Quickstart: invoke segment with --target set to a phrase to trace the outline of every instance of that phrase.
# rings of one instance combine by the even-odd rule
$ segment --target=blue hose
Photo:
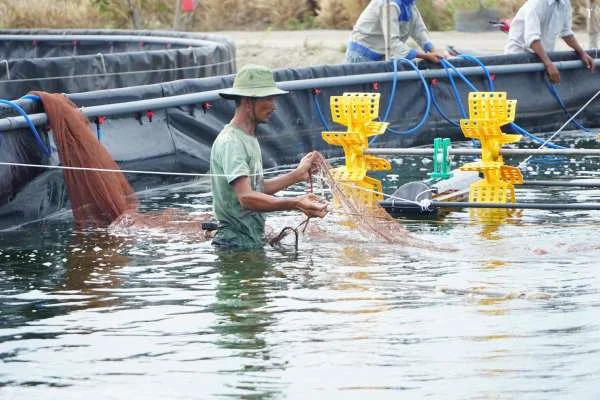
[[[456,85],[454,78],[448,69],[451,64],[442,58],[441,64],[444,68],[446,72],[449,81],[456,101],[462,118],[466,118],[468,117],[466,112],[461,98]]]
[[[492,79],[488,69],[487,68],[477,57],[471,55],[465,54],[463,54],[458,57],[461,58],[471,61],[479,65],[482,69],[483,70],[485,75],[488,82],[488,88],[490,92],[494,92],[494,84],[493,79]]]
[[[545,144],[546,147],[554,149],[564,149],[565,147],[550,142],[544,143],[546,142],[544,139],[537,136],[529,132],[513,122],[512,122],[509,124],[512,129],[522,135],[527,137],[533,141],[542,144],[546,143]]]
[[[330,129],[328,125],[322,110],[316,94],[314,92],[313,94],[313,101],[318,115],[325,131],[329,131]]]
[[[51,153],[45,144],[42,140],[36,128],[29,117],[27,113],[17,104],[11,101],[0,99],[0,104],[6,105],[14,110],[22,116],[26,121],[40,150],[48,157]],[[35,100],[34,98],[38,96],[26,96],[25,99],[30,100]]]
[[[394,77],[386,111],[384,115],[383,122],[387,121],[391,110],[396,93],[397,83],[397,78],[398,62],[403,62],[408,64],[418,75],[425,93],[426,104],[424,113],[420,121],[412,128],[402,131],[396,131],[390,128],[386,129],[391,133],[399,135],[410,135],[419,131],[425,123],[429,117],[431,106],[431,94],[429,90],[429,87],[423,75],[414,62],[405,58],[398,58],[392,60],[394,71]],[[369,142],[370,145],[377,140],[377,136],[374,136]]]
[[[441,63],[445,68],[448,67],[452,69],[463,81],[472,91],[479,91],[472,83],[469,79],[464,76],[461,72],[457,70],[455,66],[448,61],[442,58]]]
[[[430,86],[430,91],[432,103],[435,109],[440,115],[440,116],[450,124],[456,127],[460,127],[461,126],[457,123],[451,120],[441,109],[436,100],[434,92],[433,85]]]
[[[544,80],[547,87],[550,92],[557,101],[569,119],[571,115],[568,111],[565,105],[557,91],[554,85],[550,82],[545,75]],[[571,122],[579,129],[588,132],[592,131],[579,123],[574,119]]]

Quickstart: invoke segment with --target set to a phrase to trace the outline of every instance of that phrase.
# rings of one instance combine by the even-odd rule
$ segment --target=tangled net
[[[211,220],[211,214],[191,215],[182,211],[171,209],[150,213],[140,213],[138,209],[139,203],[134,191],[117,164],[106,149],[97,139],[91,129],[88,121],[75,104],[63,95],[43,92],[34,92],[41,100],[49,122],[58,151],[60,161],[63,166],[90,169],[94,170],[76,170],[64,169],[63,173],[77,229],[110,227],[111,230],[129,233],[140,230],[156,230],[193,235],[198,239],[208,239],[210,235],[202,229],[202,223]]]
[[[397,220],[392,217],[382,208],[378,206],[374,208],[369,206],[351,195],[352,191],[348,189],[353,187],[335,179],[331,171],[332,167],[324,157],[319,153],[317,163],[320,171],[322,172],[325,183],[330,189],[334,200],[334,204],[337,209],[330,210],[331,213],[345,216],[358,231],[368,239],[372,239],[391,244],[401,244],[407,246],[431,249],[441,251],[447,251],[452,249],[440,247],[431,242],[413,237]]]

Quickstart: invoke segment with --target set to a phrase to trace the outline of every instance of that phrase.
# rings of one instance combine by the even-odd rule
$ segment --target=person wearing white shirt
[[[429,38],[429,34],[414,0],[389,0],[388,14],[385,12],[386,0],[372,0],[359,17],[352,31],[346,54],[346,62],[353,63],[385,60],[386,43],[389,39],[390,55],[393,58],[403,57],[409,59],[420,58],[431,62],[439,63],[442,57],[434,51],[432,43]],[[405,42],[412,37],[423,50],[410,48]],[[387,31],[388,21],[389,17],[389,36]]]
[[[557,35],[569,46],[575,50],[587,68],[593,72],[595,68],[594,61],[583,49],[575,37],[572,30],[572,12],[570,0],[527,0],[519,10],[511,23],[504,54],[513,54],[531,51],[535,53],[545,65],[547,73],[551,82],[556,83],[560,82],[560,73],[556,67],[549,58],[546,52],[554,50]]]

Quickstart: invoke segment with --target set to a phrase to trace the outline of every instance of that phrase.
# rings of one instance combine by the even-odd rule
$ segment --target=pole
[[[390,34],[391,29],[390,12],[390,0],[385,0],[384,7],[384,17],[386,25],[384,37],[385,45],[385,59],[386,61],[390,60],[391,56],[391,50],[390,45],[391,41]]]
[[[546,148],[540,149],[528,149],[520,148],[518,149],[504,148],[500,150],[500,155],[509,156],[534,155],[535,156],[541,155],[572,156],[576,155],[583,156],[600,156],[600,149],[566,148],[568,149],[550,149]],[[398,155],[433,156],[433,148],[371,148],[364,151],[364,154],[373,155]],[[481,149],[463,148],[451,148],[447,150],[449,155],[469,156],[472,155],[476,156],[481,154]]]
[[[496,208],[501,209],[528,209],[551,210],[600,210],[600,203],[514,203],[485,203],[438,201],[432,200],[427,204],[428,208],[473,208],[492,209]],[[389,200],[378,203],[385,208],[392,208],[395,206],[406,208],[419,208],[420,206],[410,202]]]
[[[109,104],[82,108],[83,114],[88,117],[109,116],[154,110],[212,101],[220,99],[219,90],[213,90],[196,93],[130,102]],[[347,85],[355,85],[368,84],[374,82],[391,82],[395,76],[397,80],[407,80],[420,79],[415,71],[400,71],[395,74],[391,72],[353,75],[277,82],[277,87],[288,91],[335,87]],[[517,72],[524,72],[545,71],[545,66],[541,63],[534,63],[530,64],[520,64],[491,66],[487,68],[490,73],[497,74],[509,74]],[[23,128],[27,126],[26,119],[20,116],[0,119],[0,131]],[[554,63],[559,70],[582,68],[582,61],[560,61]],[[442,69],[421,71],[425,78],[447,78],[446,70]],[[481,75],[485,72],[478,66],[457,68],[464,76]],[[47,123],[47,116],[42,113],[29,116],[35,125],[42,125]],[[596,65],[600,65],[600,59],[595,59]],[[451,74],[457,76],[455,71],[449,70]],[[1,39],[7,35],[0,35]]]
[[[173,28],[174,32],[179,30],[181,15],[181,0],[176,0],[175,11],[174,15]]]
[[[542,180],[524,181],[522,185],[531,186],[556,187],[579,187],[596,188],[600,187],[600,180],[596,179],[582,179],[578,180],[574,180],[564,181],[558,180],[554,181],[550,180]]]

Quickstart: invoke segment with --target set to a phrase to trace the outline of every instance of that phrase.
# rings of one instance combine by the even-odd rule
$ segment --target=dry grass
[[[87,28],[93,26],[102,26],[105,22],[96,8],[94,8],[89,0],[56,0],[50,1],[28,0],[0,0],[0,27],[5,28],[23,29],[32,28]]]
[[[317,22],[320,27],[331,29],[350,29],[364,8],[369,2],[369,0],[319,0],[320,7],[319,14],[317,18]]]
[[[358,16],[370,0],[256,0],[250,2],[246,0],[201,0],[193,15],[189,17],[191,24],[187,27],[194,31],[250,30],[273,28],[303,28],[315,26],[328,29],[350,29]],[[133,28],[133,17],[136,13],[141,27],[148,29],[170,29],[173,23],[174,1],[155,0],[0,0],[0,28]],[[433,30],[447,30],[453,27],[452,16],[455,10],[472,9],[478,7],[478,0],[416,0],[427,25]],[[501,17],[512,17],[525,0],[483,0],[484,5],[498,10]],[[576,29],[584,28],[587,14],[587,0],[572,0],[573,12],[573,24]],[[313,20],[312,11],[315,4],[318,9],[318,16]]]

